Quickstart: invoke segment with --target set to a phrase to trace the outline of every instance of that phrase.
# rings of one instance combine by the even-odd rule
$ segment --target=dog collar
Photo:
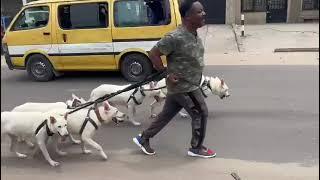
[[[97,104],[95,104],[94,107],[94,111],[97,117],[97,119],[100,120],[98,121],[102,123],[104,121],[101,116],[99,110],[97,106]],[[88,115],[89,115],[89,114],[88,113]]]
[[[200,88],[202,93],[205,98],[209,97],[205,94],[204,90],[205,91],[204,87],[205,88],[206,87],[210,89],[212,92],[212,89],[210,85],[209,80],[205,79],[201,86],[201,88]]]
[[[138,88],[136,88],[133,93],[132,93],[127,101],[127,104],[132,98],[133,100],[134,101],[136,105],[141,105],[142,103],[143,102],[138,102],[138,101],[135,96],[135,95],[139,90],[140,89],[140,92],[142,92],[140,88]]]
[[[141,95],[144,96],[146,96],[146,93],[145,95],[143,87],[139,87]]]
[[[43,126],[46,126],[46,131],[48,136],[50,136],[54,135],[54,133],[50,131],[50,130],[47,124],[47,118],[44,122],[39,125],[35,132],[35,135],[37,135],[40,130],[41,130]]]
[[[81,136],[83,132],[85,127],[86,127],[87,123],[89,122],[94,126],[97,131],[98,127],[98,126],[95,121],[92,120],[89,115],[92,110],[95,110],[95,112],[97,116],[98,119],[102,117],[100,115],[98,112],[99,116],[99,117],[98,117],[97,113],[95,109],[96,109],[96,104],[95,107],[91,107],[88,111],[87,115],[84,122],[83,123],[80,129],[79,133]],[[99,121],[101,122],[100,119]]]

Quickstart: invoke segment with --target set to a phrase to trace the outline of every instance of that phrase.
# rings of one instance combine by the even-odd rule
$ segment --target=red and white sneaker
[[[187,154],[188,154],[188,156],[196,157],[207,158],[212,158],[216,156],[216,155],[215,151],[211,150],[212,149],[207,148],[204,146],[203,146],[199,149],[190,148]]]

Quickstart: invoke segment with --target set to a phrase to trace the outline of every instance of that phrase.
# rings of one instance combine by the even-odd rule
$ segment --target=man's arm
[[[165,68],[162,61],[161,56],[164,55],[164,54],[160,52],[160,49],[156,46],[154,47],[153,47],[149,54],[149,57],[154,67],[157,71],[161,71],[165,69]],[[174,74],[168,74],[167,78],[170,79],[168,80],[174,84],[178,82],[179,80],[178,76]]]
[[[162,61],[161,56],[163,55],[160,51],[158,47],[154,46],[156,47],[153,47],[149,53],[149,57],[152,63],[154,68],[158,71],[161,71],[165,69],[165,68]]]

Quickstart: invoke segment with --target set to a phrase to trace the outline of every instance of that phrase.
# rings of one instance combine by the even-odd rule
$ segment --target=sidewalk
[[[207,65],[319,65],[319,52],[290,52],[274,53],[275,48],[319,48],[319,33],[318,24],[268,24],[264,25],[245,25],[245,37],[240,37],[241,31],[241,26],[235,25],[236,26],[222,25],[207,25],[199,30],[199,34],[204,42],[206,51],[205,60]]]

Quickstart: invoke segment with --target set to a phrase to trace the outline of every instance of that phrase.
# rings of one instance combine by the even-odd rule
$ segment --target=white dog
[[[18,106],[17,106],[11,110],[17,112],[44,112],[52,110],[50,109],[65,108],[74,108],[82,104],[87,102],[82,98],[77,97],[76,95],[72,94],[72,100],[67,100],[66,103],[62,102],[48,103],[28,102]]]
[[[213,77],[203,76],[202,77],[200,85],[201,91],[205,98],[212,94],[219,96],[222,99],[230,96],[229,89],[224,80],[217,77]],[[162,97],[161,99],[157,99],[155,100],[150,104],[151,108],[151,117],[156,117],[155,108],[161,104],[164,99]],[[165,87],[166,85],[165,79],[163,79],[157,83],[156,86],[159,87]],[[160,93],[165,95],[167,94],[167,90],[166,88],[162,88]],[[187,117],[187,114],[180,112],[179,111],[180,116],[185,117],[183,118]]]
[[[23,158],[27,157],[27,155],[17,152],[16,147],[18,141],[18,137],[31,138],[35,138],[38,146],[42,152],[45,158],[51,166],[57,166],[60,164],[57,162],[52,160],[47,150],[46,146],[46,142],[49,136],[51,136],[56,133],[57,133],[64,138],[69,134],[67,130],[67,122],[64,118],[63,114],[52,113],[32,112],[1,112],[1,136],[7,134],[11,139],[11,152],[14,152],[19,158]]]
[[[151,97],[159,100],[160,99],[165,98],[163,97],[165,96],[161,97],[161,90],[151,90],[155,88],[156,88],[155,83],[150,81],[149,85],[145,85],[136,89],[125,92],[109,99],[108,100],[111,105],[118,105],[127,107],[128,111],[128,117],[130,122],[137,126],[141,124],[142,123],[135,121],[136,106],[142,104],[146,96],[147,97]],[[110,94],[123,89],[129,86],[130,85],[121,86],[108,84],[104,84],[92,90],[89,100],[90,101],[96,100],[97,99],[107,94]]]
[[[74,94],[72,94],[72,100],[67,100],[66,103],[62,102],[48,103],[28,102],[18,106],[17,106],[11,110],[14,112],[45,112],[49,111],[53,109],[61,109],[74,108],[82,104],[87,102],[82,98],[79,97]],[[34,145],[31,141],[27,140],[26,140],[22,137],[18,137],[18,142],[26,142],[27,145],[31,147],[34,147]],[[72,142],[77,143],[77,141],[72,138],[74,137],[70,136]]]
[[[101,146],[92,139],[96,131],[102,124],[106,124],[112,121],[116,123],[124,121],[125,116],[122,112],[118,111],[118,109],[112,106],[106,101],[104,101],[103,106],[97,107],[97,106],[86,109],[82,109],[66,116],[67,121],[68,125],[68,130],[71,138],[71,134],[76,134],[80,135],[82,151],[86,154],[91,153],[91,151],[85,148],[85,143],[98,150],[103,159],[107,160],[107,156],[104,152]],[[59,141],[55,141],[56,152],[61,155],[65,155],[66,153],[59,150],[57,145]],[[53,110],[53,112],[65,113],[69,110],[65,109],[57,109]]]

